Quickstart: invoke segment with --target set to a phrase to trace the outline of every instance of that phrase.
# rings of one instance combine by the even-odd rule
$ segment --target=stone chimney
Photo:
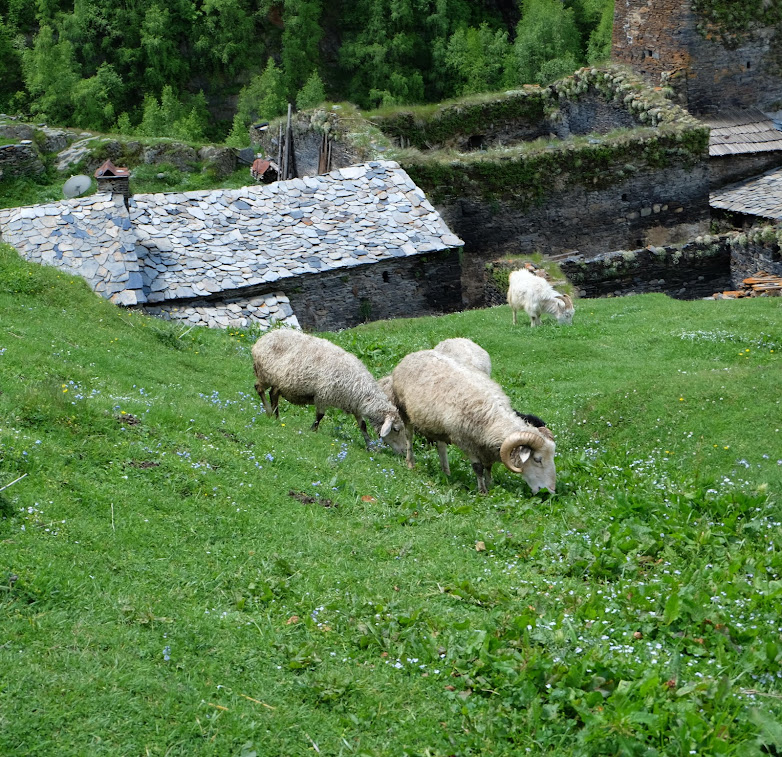
[[[106,192],[115,194],[122,194],[125,199],[126,206],[130,195],[129,181],[130,175],[129,169],[124,167],[116,167],[110,160],[106,160],[94,173],[98,186],[98,193]]]

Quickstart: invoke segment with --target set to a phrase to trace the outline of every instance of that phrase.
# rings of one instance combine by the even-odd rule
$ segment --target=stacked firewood
[[[782,276],[778,275],[770,274],[764,271],[760,271],[754,275],[743,280],[741,289],[735,290],[728,290],[712,295],[716,299],[733,299],[747,297],[770,296],[782,296]]]

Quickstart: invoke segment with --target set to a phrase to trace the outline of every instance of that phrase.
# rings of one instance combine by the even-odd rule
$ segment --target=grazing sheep
[[[408,354],[392,372],[392,389],[405,425],[408,467],[414,467],[412,443],[414,430],[443,445],[450,443],[460,448],[468,457],[476,474],[479,493],[487,493],[491,483],[491,469],[494,463],[500,461],[512,472],[521,474],[535,494],[544,487],[555,492],[556,472],[554,460],[555,444],[548,431],[544,434],[514,411],[500,386],[482,373],[466,367],[433,349]]]
[[[315,404],[316,418],[311,429],[316,432],[327,407],[335,407],[355,416],[368,448],[370,443],[365,418],[369,420],[381,438],[385,440],[394,432],[398,440],[395,450],[401,455],[403,424],[398,410],[387,398],[363,363],[354,355],[326,340],[308,335],[293,329],[276,329],[262,336],[253,346],[252,351],[256,379],[255,387],[262,401],[267,414],[279,416],[278,404],[280,395],[293,404],[302,405]],[[269,399],[265,397],[269,388]]]
[[[512,310],[513,326],[517,321],[517,311],[522,309],[526,311],[531,320],[531,326],[539,326],[541,313],[548,313],[555,317],[560,324],[571,324],[574,312],[574,304],[568,295],[559,293],[544,279],[525,269],[510,272],[507,300]]]
[[[470,339],[457,337],[444,340],[437,344],[433,349],[452,358],[464,366],[480,371],[488,376],[491,374],[491,359],[489,353]],[[385,439],[397,454],[405,454],[406,446],[404,434],[391,431],[391,437]],[[379,379],[378,383],[390,401],[395,405],[398,405],[393,390],[391,375]],[[450,475],[450,469],[447,454],[447,445],[443,442],[436,442],[442,470],[446,475]]]
[[[470,339],[457,337],[444,340],[437,344],[433,349],[452,358],[463,365],[482,372],[489,376],[491,375],[491,358],[488,352]]]

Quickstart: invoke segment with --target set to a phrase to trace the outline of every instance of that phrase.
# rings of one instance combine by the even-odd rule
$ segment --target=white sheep
[[[433,349],[452,358],[461,364],[482,372],[489,376],[491,375],[491,358],[488,352],[470,339],[457,337],[447,339],[438,343]]]
[[[548,313],[555,317],[560,324],[571,324],[574,312],[574,304],[568,295],[559,293],[544,279],[525,269],[510,272],[507,300],[512,310],[513,325],[517,324],[517,311],[524,309],[531,319],[531,326],[539,326],[541,313]]]
[[[488,376],[491,374],[491,359],[489,353],[473,341],[467,338],[456,337],[444,340],[438,343],[433,349],[438,352],[452,358],[464,366],[480,371]],[[405,454],[406,448],[406,442],[403,433],[392,432],[385,440],[397,454]],[[390,401],[396,406],[397,402],[393,390],[391,375],[378,379],[378,383]],[[450,475],[450,469],[447,454],[447,445],[443,442],[436,442],[442,470],[446,475]]]
[[[316,405],[316,418],[311,430],[316,431],[328,407],[335,407],[355,416],[368,449],[370,442],[365,419],[369,420],[381,438],[388,441],[398,453],[402,453],[403,422],[397,409],[387,398],[363,363],[354,355],[326,340],[305,334],[297,330],[280,328],[263,335],[251,349],[256,379],[255,387],[262,401],[267,414],[279,416],[279,396],[296,405]]]
[[[541,432],[514,411],[501,387],[484,374],[464,366],[452,359],[433,350],[426,350],[406,355],[392,373],[392,391],[405,424],[408,468],[415,465],[412,443],[415,430],[434,442],[456,445],[467,455],[476,474],[479,492],[486,493],[491,485],[491,469],[494,463],[500,461],[512,472],[521,474],[535,494],[543,488],[554,493],[556,484],[555,444],[549,431]]]

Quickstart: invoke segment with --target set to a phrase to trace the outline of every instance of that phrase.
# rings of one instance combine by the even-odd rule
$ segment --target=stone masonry
[[[737,44],[726,45],[715,29],[703,34],[699,28],[704,22],[693,10],[691,0],[616,0],[612,44],[612,60],[630,65],[654,84],[672,86],[688,109],[695,114],[713,113],[726,106],[772,106],[779,101],[782,82],[779,69],[773,60],[780,31],[772,28],[756,28]]]
[[[414,279],[427,284],[407,291],[406,316],[441,311],[461,306],[461,291],[446,274],[441,285],[427,277],[427,265],[439,266],[443,255],[462,245],[409,176],[393,161],[374,161],[363,165],[346,167],[324,175],[238,189],[131,196],[126,209],[121,195],[102,194],[31,207],[0,210],[1,239],[17,248],[25,258],[59,267],[85,278],[95,291],[123,306],[146,304],[153,312],[210,325],[236,325],[243,320],[261,324],[294,316],[277,293],[292,298],[303,286],[299,280],[327,275],[338,284],[343,299],[359,298],[355,310],[366,320],[390,311],[384,302],[399,300],[401,282]],[[354,295],[361,290],[353,273],[378,265],[386,267],[374,276],[389,287],[372,284],[369,289],[374,295]],[[455,252],[445,268],[460,270]],[[282,307],[271,315],[269,297]],[[399,275],[387,268],[396,264]],[[409,258],[412,265],[398,269]]]

